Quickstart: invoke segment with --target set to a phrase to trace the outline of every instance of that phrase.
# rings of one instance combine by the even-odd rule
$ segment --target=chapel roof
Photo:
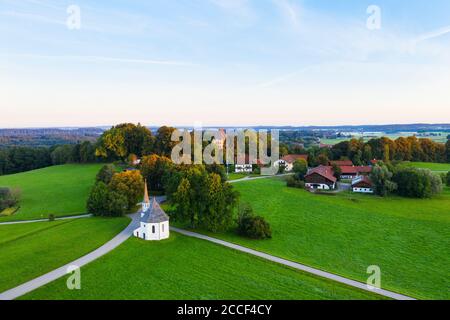
[[[145,210],[144,214],[141,219],[141,222],[150,223],[159,223],[169,221],[169,217],[160,206],[157,201],[156,198],[152,198],[150,207],[146,212]]]

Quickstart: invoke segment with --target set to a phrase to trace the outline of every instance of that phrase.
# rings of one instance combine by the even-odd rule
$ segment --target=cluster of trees
[[[302,159],[298,159],[294,162],[293,167],[294,175],[287,178],[287,185],[288,187],[299,188],[304,188],[305,186],[304,180],[306,175],[308,171],[308,164],[306,160]]]
[[[233,189],[232,185],[223,180],[219,174],[212,172],[208,172],[207,168],[203,165],[194,165],[192,166],[174,166],[170,174],[166,176],[165,183],[165,187],[168,198],[175,207],[174,213],[176,219],[189,222],[192,228],[200,227],[213,232],[223,231],[231,227],[233,223],[233,213],[238,201],[239,196],[238,192]]]
[[[2,187],[0,189],[0,213],[5,209],[17,206],[20,196],[20,190],[18,189],[13,189]]]
[[[442,184],[442,180],[440,177],[429,170],[410,168],[404,168],[396,171],[393,175],[392,179],[397,185],[396,193],[402,196],[416,198],[429,198],[437,194],[441,193],[443,188]]]
[[[427,169],[421,169],[387,165],[380,161],[373,169],[371,175],[371,179],[374,185],[375,193],[381,196],[385,196],[391,193],[395,193],[401,196],[415,198],[429,198],[442,192],[443,186],[443,182],[440,176]]]
[[[312,146],[306,150],[301,145],[280,143],[280,155],[283,156],[287,154],[308,154],[310,166],[326,165],[331,160],[351,159],[355,165],[365,165],[374,159],[382,160],[387,163],[391,161],[414,161],[427,162],[450,163],[450,140],[445,144],[439,143],[427,138],[418,138],[414,136],[408,137],[400,137],[396,140],[392,140],[386,137],[376,138],[365,142],[361,139],[353,139],[341,142],[335,145],[331,148],[321,148],[318,146]]]
[[[113,127],[102,134],[98,141],[95,154],[99,157],[112,161],[117,160],[126,160],[131,156],[141,157],[145,155],[155,154],[170,157],[172,149],[175,143],[171,141],[172,134],[175,128],[164,126],[158,129],[155,137],[148,128],[139,124],[137,125],[130,123],[124,123]]]
[[[400,137],[394,141],[385,137],[372,139],[365,143],[362,140],[354,139],[336,144],[331,148],[329,158],[336,160],[343,158],[347,158],[353,161],[354,165],[360,165],[368,163],[371,159],[377,159],[382,160],[386,163],[390,161],[411,161],[434,162],[443,163],[450,162],[450,143],[444,144],[435,142],[430,139],[424,138],[419,139],[414,136],[408,137]]]
[[[136,205],[141,199],[144,187],[144,181],[139,171],[129,171],[118,173],[113,165],[104,165],[97,175],[95,184],[91,191],[87,201],[87,212],[99,216],[121,216],[135,209]]]

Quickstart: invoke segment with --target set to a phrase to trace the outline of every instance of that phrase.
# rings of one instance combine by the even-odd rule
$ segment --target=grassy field
[[[0,222],[15,220],[21,220],[47,218],[50,213],[59,216],[73,215],[85,213],[85,206],[87,197],[90,190],[95,181],[95,177],[102,165],[98,164],[79,165],[71,164],[72,165],[55,166],[33,171],[11,175],[4,176],[0,176],[0,186],[18,188],[21,190],[21,194],[20,209],[13,215],[9,217],[0,217]]]
[[[105,299],[150,299],[154,300],[163,299],[319,299],[377,299],[381,297],[318,278],[239,252],[200,240],[172,233],[170,239],[160,242],[147,242],[134,238],[130,239],[114,251],[81,269],[81,290],[69,291],[66,287],[66,279],[62,278],[21,298],[23,299]]]
[[[267,218],[273,228],[273,239],[265,241],[255,241],[239,237],[231,232],[214,236],[258,250],[266,252],[364,282],[367,278],[366,270],[368,266],[377,265],[381,268],[383,288],[420,298],[449,299],[450,275],[450,189],[446,188],[444,194],[430,200],[420,200],[391,197],[384,199],[375,196],[345,193],[336,196],[314,195],[303,190],[287,188],[281,179],[266,179],[242,182],[234,185],[241,193],[242,200],[251,203],[256,213]]]
[[[440,172],[446,172],[450,171],[450,163],[436,163],[418,162],[403,162],[402,164],[406,166],[411,167],[426,169],[429,169],[433,171]]]
[[[126,227],[130,220],[126,218],[109,219],[95,218],[88,218],[50,222],[45,222],[0,226],[0,293],[48,272],[80,257],[94,250],[112,238]]]

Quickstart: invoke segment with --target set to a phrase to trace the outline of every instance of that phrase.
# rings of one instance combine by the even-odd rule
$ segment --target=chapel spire
[[[149,198],[147,184],[147,180],[145,180],[144,195],[143,203],[148,204],[150,204],[150,200]]]

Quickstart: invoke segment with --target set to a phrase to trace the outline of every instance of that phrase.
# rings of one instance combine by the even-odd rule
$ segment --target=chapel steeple
[[[145,180],[144,185],[144,198],[142,204],[142,210],[143,212],[147,211],[150,207],[150,201],[148,191],[147,184],[147,180]]]

